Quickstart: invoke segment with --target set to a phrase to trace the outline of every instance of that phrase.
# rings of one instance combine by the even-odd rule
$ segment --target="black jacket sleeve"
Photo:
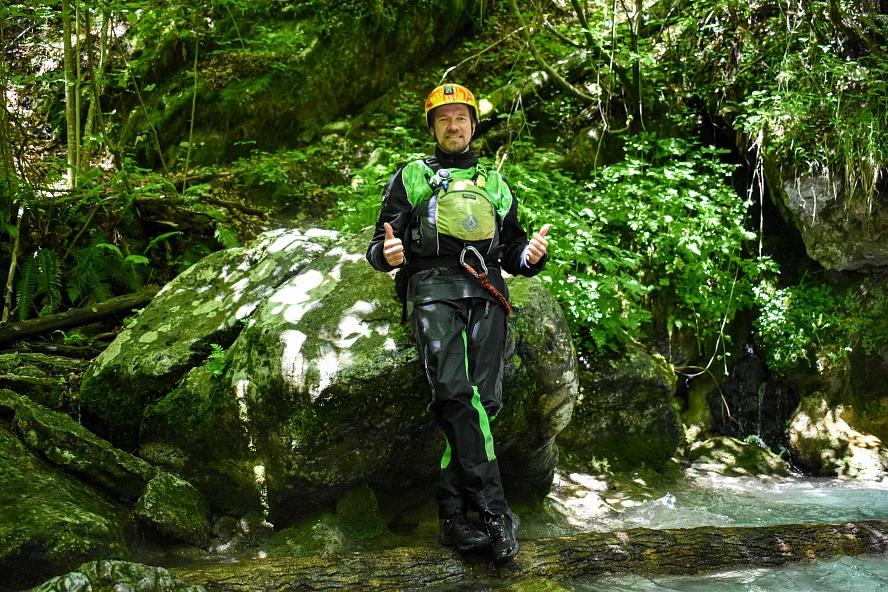
[[[394,235],[402,240],[405,250],[405,257],[408,246],[410,219],[412,210],[402,178],[403,166],[387,183],[384,190],[381,208],[376,224],[374,235],[370,242],[366,256],[367,261],[376,269],[383,272],[389,272],[396,268],[389,265],[385,258],[383,249],[385,238],[385,230],[383,225],[386,221],[391,225]]]
[[[517,197],[512,192],[512,203],[503,221],[501,236],[501,243],[504,247],[502,258],[502,266],[504,270],[513,275],[521,275],[529,277],[535,276],[543,270],[549,257],[547,253],[535,264],[531,264],[525,261],[524,252],[529,243],[526,232],[522,227],[517,216],[518,206]]]

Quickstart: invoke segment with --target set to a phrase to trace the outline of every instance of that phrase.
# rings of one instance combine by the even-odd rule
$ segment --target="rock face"
[[[306,264],[325,250],[325,246],[336,234],[319,231],[307,236],[294,230],[266,233],[248,248],[229,249],[214,253],[189,268],[166,286],[123,333],[99,356],[83,377],[79,399],[83,407],[114,427],[119,439],[139,426],[146,405],[171,391],[188,370],[207,358],[211,351],[211,343],[227,348],[242,330],[243,323],[279,285],[300,271]]]
[[[831,407],[823,397],[816,393],[809,397],[804,397],[791,421],[789,429],[790,448],[793,462],[807,473],[820,476],[833,476],[863,478],[882,478],[888,469],[888,451],[880,438],[857,428],[857,414],[853,406],[839,404]]]
[[[888,194],[880,191],[869,199],[859,196],[848,198],[843,184],[840,180],[824,176],[803,175],[795,179],[783,179],[779,171],[771,167],[766,169],[772,195],[784,217],[798,229],[805,243],[808,255],[826,268],[837,270],[851,270],[888,265]]]
[[[800,401],[796,390],[784,381],[771,375],[764,361],[749,350],[731,369],[721,389],[714,389],[709,392],[708,401],[713,432],[743,440],[754,434],[773,450],[785,449],[787,445],[785,426]]]
[[[176,387],[147,407],[141,428],[140,451],[143,457],[183,476],[203,492],[214,510],[238,516],[261,510],[277,525],[329,505],[357,484],[368,483],[380,496],[434,483],[445,440],[425,412],[430,393],[408,324],[400,324],[401,307],[394,294],[392,278],[373,270],[363,258],[369,233],[335,245],[267,296],[222,358],[192,369]],[[507,488],[537,496],[544,495],[553,476],[556,456],[553,440],[569,419],[577,386],[575,356],[564,316],[546,290],[534,279],[509,279],[514,313],[510,319],[510,352],[504,379],[504,410],[492,425]],[[207,291],[192,298],[214,301],[220,295]],[[174,314],[161,320],[175,327],[182,323]],[[131,338],[118,350],[128,358],[136,355],[122,350],[135,342]],[[170,377],[157,377],[157,383],[174,384]],[[144,368],[159,367],[146,359]],[[213,275],[208,261],[205,273]]]
[[[126,558],[129,554],[126,542],[126,533],[133,530],[132,521],[88,487],[67,476],[56,472],[0,424],[0,553],[1,590],[5,586],[21,589],[56,574],[67,572],[83,562],[103,558]]]
[[[193,55],[184,50],[178,35],[156,33],[168,30],[175,15],[162,9],[146,10],[128,36],[136,42],[138,58],[153,66],[149,80],[158,84],[148,110],[164,114],[153,119],[162,146],[167,146],[166,163],[185,158],[180,142],[191,140],[191,161],[196,164],[210,164],[249,154],[250,146],[238,146],[244,138],[258,138],[257,150],[271,150],[291,143],[303,134],[315,132],[338,114],[353,111],[397,86],[401,75],[414,69],[436,48],[442,47],[455,35],[472,26],[472,15],[484,15],[483,2],[472,0],[428,0],[424,2],[324,2],[290,5],[245,5],[238,14],[240,29],[230,27],[228,18],[208,30],[206,42],[217,48],[208,60],[201,55],[199,99],[201,116],[194,122],[193,136],[189,135],[191,89],[183,90],[181,73],[191,71]],[[130,108],[121,132],[149,162],[157,160],[153,144],[137,138],[147,128],[142,110]]]
[[[631,468],[643,464],[653,468],[661,466],[674,455],[683,437],[683,431],[677,415],[671,406],[676,384],[675,374],[660,356],[651,355],[635,344],[629,343],[621,355],[597,360],[587,369],[580,372],[581,393],[577,400],[571,421],[558,440],[570,457],[571,462],[584,463],[607,460],[609,465],[618,468]]]
[[[9,389],[26,396],[36,402],[53,409],[59,409],[64,402],[69,380],[80,376],[89,367],[89,362],[84,360],[34,353],[17,352],[12,354],[0,354],[0,388]],[[65,383],[59,380],[60,376],[66,379]]]

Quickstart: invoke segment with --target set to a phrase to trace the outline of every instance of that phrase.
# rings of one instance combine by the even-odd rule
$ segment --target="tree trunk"
[[[73,49],[71,45],[71,17],[69,0],[62,0],[63,43],[65,98],[65,105],[67,140],[68,187],[71,188],[75,186],[76,173],[77,151],[78,147],[76,141],[77,133],[76,126],[75,105],[76,101],[74,75],[74,60]]]
[[[888,553],[888,521],[873,520],[837,525],[787,525],[764,527],[707,527],[662,530],[640,529],[602,533],[584,533],[571,537],[523,542],[521,551],[513,564],[498,571],[487,556],[465,556],[439,547],[398,549],[373,553],[357,553],[336,557],[285,558],[212,565],[197,569],[174,568],[169,571],[191,583],[204,585],[209,592],[230,592],[251,590],[304,591],[349,589],[354,590],[394,590],[417,589],[432,585],[462,586],[502,578],[542,578],[558,580],[590,578],[607,573],[632,573],[648,575],[692,574],[739,566],[768,567],[841,556],[873,555]]]
[[[147,289],[140,292],[120,296],[87,308],[75,309],[26,321],[10,324],[4,327],[0,327],[0,345],[21,339],[57,330],[83,326],[92,323],[105,320],[120,313],[129,314],[133,308],[144,306],[151,301],[159,289]]]

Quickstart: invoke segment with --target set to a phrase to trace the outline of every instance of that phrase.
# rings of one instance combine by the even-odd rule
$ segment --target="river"
[[[635,487],[635,495],[610,491],[602,480],[579,473],[559,472],[550,499],[551,505],[564,522],[556,527],[539,525],[540,531],[522,534],[568,534],[572,531],[590,530],[601,531],[638,527],[655,528],[689,528],[701,526],[763,526],[796,523],[835,523],[888,517],[888,483],[793,477],[764,478],[750,477],[728,477],[717,474],[688,472],[665,483],[661,481],[647,482],[642,477],[628,478]],[[705,591],[709,592],[760,591],[852,591],[857,592],[888,591],[888,558],[842,557],[831,561],[769,569],[735,569],[693,576],[605,576],[590,582],[573,582],[562,586],[576,592],[622,591]]]

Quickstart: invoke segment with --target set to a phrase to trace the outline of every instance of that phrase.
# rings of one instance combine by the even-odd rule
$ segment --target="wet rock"
[[[110,443],[98,437],[64,413],[52,411],[8,390],[0,390],[0,409],[13,414],[13,421],[21,432],[23,441],[55,466],[86,481],[102,487],[124,501],[135,501],[141,494],[145,486],[155,473],[155,469],[143,460],[113,447]]]
[[[374,270],[363,260],[369,233],[336,244],[269,295],[225,354],[223,363],[214,369],[208,365],[194,368],[174,391],[148,408],[141,429],[141,455],[153,463],[170,467],[203,491],[214,510],[238,516],[261,510],[277,526],[329,507],[343,494],[364,482],[381,495],[436,482],[445,440],[427,415],[428,387],[409,325],[400,323],[401,307],[394,294],[392,278]],[[515,278],[509,280],[514,310],[503,391],[505,407],[492,426],[502,468],[515,485],[541,499],[551,482],[556,456],[553,439],[569,420],[576,387],[575,356],[563,314],[545,289],[535,279]]]
[[[586,465],[606,460],[609,465],[616,468],[631,468],[643,463],[652,468],[663,465],[674,455],[683,437],[683,430],[672,404],[676,381],[675,373],[660,356],[648,354],[641,346],[631,343],[619,354],[597,360],[580,373],[581,394],[577,399],[571,422],[559,436],[558,441],[564,448],[571,463]]]
[[[89,488],[70,477],[56,472],[0,424],[0,542],[0,572],[5,586],[14,585],[16,589],[32,586],[47,578],[70,570],[84,562],[101,558],[126,558],[129,553],[126,542],[126,533],[134,527],[124,513],[111,505]]]
[[[83,377],[79,398],[82,406],[99,417],[118,433],[132,431],[140,424],[145,406],[169,393],[188,370],[208,357],[213,343],[227,348],[242,330],[244,323],[269,294],[324,250],[324,245],[336,234],[318,230],[304,235],[296,230],[279,230],[263,234],[247,247],[217,251],[189,268],[162,289],[154,299],[96,360]]]
[[[809,474],[820,476],[834,476],[867,479],[882,479],[888,468],[888,450],[880,438],[857,428],[857,413],[853,406],[841,404],[832,406],[819,394],[803,398],[790,423],[789,430],[790,449],[793,463]]]
[[[721,389],[711,389],[708,396],[712,430],[717,433],[742,440],[751,435],[758,437],[773,450],[785,449],[788,445],[785,426],[800,401],[798,394],[787,382],[777,377],[772,377],[764,361],[748,347],[745,354],[732,368]]]
[[[207,546],[210,535],[207,504],[201,495],[191,484],[171,474],[160,471],[148,484],[135,506],[135,514],[142,523],[150,526],[161,533],[165,537],[186,542],[202,548]]]
[[[203,586],[189,584],[183,580],[170,574],[162,568],[121,561],[103,560],[83,564],[75,571],[53,578],[27,592],[167,592],[207,592]]]
[[[728,437],[714,437],[702,442],[695,442],[687,455],[694,469],[710,473],[716,473],[727,476],[750,476],[773,475],[787,476],[791,474],[790,466],[781,458],[762,445],[759,440],[752,439],[747,442]]]

